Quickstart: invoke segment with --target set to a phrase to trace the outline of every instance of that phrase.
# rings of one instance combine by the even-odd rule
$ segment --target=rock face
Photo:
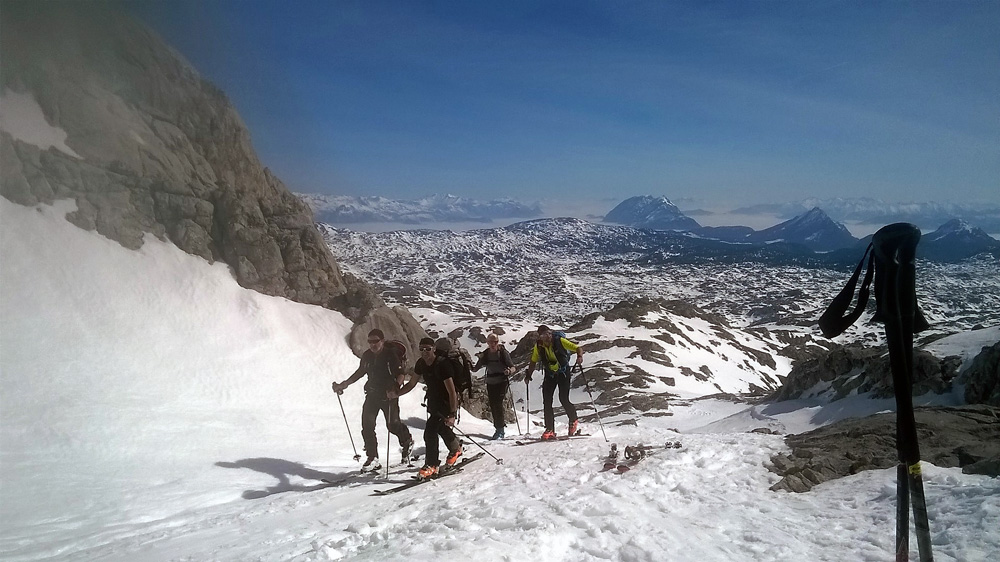
[[[240,285],[268,294],[339,310],[361,324],[379,324],[379,317],[369,315],[384,302],[357,282],[346,282],[314,224],[310,209],[261,164],[252,148],[249,132],[223,92],[201,77],[181,57],[142,24],[102,3],[5,3],[2,24],[3,76],[4,116],[0,144],[0,195],[25,206],[73,198],[78,209],[66,217],[82,228],[97,231],[131,249],[140,248],[146,233],[169,240],[188,253],[228,263]],[[65,140],[58,143],[41,142],[29,133],[43,129]],[[393,313],[394,317],[409,317],[408,313]]]
[[[831,400],[839,400],[851,394],[871,392],[873,398],[890,398],[894,396],[892,375],[886,348],[874,348],[858,345],[838,346],[829,351],[796,363],[780,389],[768,397],[773,400],[783,400],[823,396]],[[957,357],[950,357],[939,360],[924,350],[915,350],[913,357],[913,395],[921,395],[929,392],[942,393],[950,390],[961,362]]]
[[[890,468],[898,463],[895,440],[896,417],[892,412],[859,419],[849,419],[802,434],[787,436],[786,442],[792,449],[791,453],[772,456],[770,470],[784,477],[770,489],[803,492],[822,482],[866,470]],[[1000,476],[1000,408],[982,405],[953,408],[920,408],[915,411],[915,415],[921,459],[940,467],[962,467],[964,473]]]
[[[959,382],[965,383],[965,399],[967,403],[981,403],[993,406],[1000,407],[1000,342],[988,347],[984,347],[981,352],[977,355],[968,369],[962,373]]]

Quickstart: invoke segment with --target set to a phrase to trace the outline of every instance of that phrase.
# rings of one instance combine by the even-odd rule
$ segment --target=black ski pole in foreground
[[[590,398],[602,431],[605,441],[610,442],[606,434],[605,429],[593,396],[589,381],[584,372],[581,364],[575,364],[570,371],[570,377],[574,371],[578,371],[585,381],[585,387]]]
[[[347,429],[348,434],[354,451],[354,455],[353,459],[359,462],[361,457],[357,450],[350,431],[349,425],[340,395],[340,393],[334,393],[337,395],[338,401],[340,405]]]
[[[496,464],[503,464],[503,460],[495,456],[491,453],[479,443],[473,439],[471,437],[456,426],[452,426],[452,429],[471,442],[476,445],[496,461]]]
[[[933,561],[929,524],[919,462],[919,452],[912,397],[913,334],[927,328],[928,324],[917,306],[915,291],[915,250],[920,238],[920,231],[914,224],[896,223],[881,228],[874,236],[870,248],[872,253],[855,310],[847,316],[843,315],[849,305],[864,261],[864,256],[846,287],[834,300],[820,319],[819,323],[824,335],[831,338],[841,333],[859,317],[868,301],[868,288],[874,272],[876,312],[872,320],[884,323],[897,408],[897,508],[895,561],[906,562],[909,556],[909,502],[912,506],[920,562]]]

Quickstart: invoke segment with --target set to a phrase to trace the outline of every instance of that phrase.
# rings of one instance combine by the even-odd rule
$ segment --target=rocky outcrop
[[[867,470],[891,468],[897,464],[896,439],[896,415],[892,412],[859,419],[848,419],[806,433],[785,437],[792,453],[772,456],[769,468],[783,478],[770,489],[803,492],[822,482]],[[915,415],[921,459],[941,467],[962,467],[964,473],[1000,476],[1000,408],[982,405],[953,408],[917,408]]]
[[[872,398],[890,398],[894,396],[893,382],[888,355],[885,348],[873,348],[860,345],[838,346],[829,351],[797,363],[790,372],[781,388],[769,396],[769,400],[784,400],[822,395],[831,400],[838,400],[855,393],[871,393]],[[962,361],[958,357],[937,358],[924,350],[915,350],[913,354],[913,394],[919,396],[928,392],[941,393],[950,391]]]
[[[357,280],[345,279],[315,226],[310,209],[257,159],[248,131],[223,92],[200,76],[190,65],[146,27],[108,4],[53,2],[4,3],[1,38],[3,58],[2,90],[5,116],[0,142],[0,195],[25,206],[72,198],[78,208],[66,217],[82,228],[94,230],[132,250],[141,247],[147,234],[169,240],[188,253],[228,264],[240,285],[265,293],[338,310],[364,326],[392,324],[392,330],[412,338],[412,318],[404,311],[384,311],[382,300]],[[64,140],[46,143],[28,133],[42,129]],[[21,120],[35,115],[33,124],[17,127],[11,124],[17,111]]]
[[[980,353],[975,357],[970,367],[962,373],[959,382],[965,384],[965,399],[967,403],[981,403],[1000,407],[1000,342],[988,347],[984,347]]]

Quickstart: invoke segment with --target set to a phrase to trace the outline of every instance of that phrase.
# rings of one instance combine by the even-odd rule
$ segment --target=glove
[[[524,381],[525,380],[526,383],[528,383],[532,381],[532,374],[533,373],[529,372],[525,375]]]
[[[343,394],[344,390],[344,389],[341,385],[336,382],[332,382],[332,390],[339,395]]]

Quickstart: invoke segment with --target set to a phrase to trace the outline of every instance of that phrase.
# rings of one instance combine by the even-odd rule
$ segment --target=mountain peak
[[[947,262],[958,261],[982,253],[1000,254],[1000,242],[988,235],[983,229],[972,226],[964,220],[955,218],[948,221],[932,232],[923,236],[917,250],[918,257]]]
[[[820,207],[814,207],[805,213],[779,224],[752,234],[748,237],[748,241],[757,242],[766,242],[783,241],[803,244],[815,251],[828,251],[851,246],[857,241],[844,225],[833,220]]]
[[[643,195],[629,198],[619,204],[604,217],[604,222],[657,230],[680,230],[689,231],[701,227],[696,221],[685,215],[666,196],[658,196]]]

